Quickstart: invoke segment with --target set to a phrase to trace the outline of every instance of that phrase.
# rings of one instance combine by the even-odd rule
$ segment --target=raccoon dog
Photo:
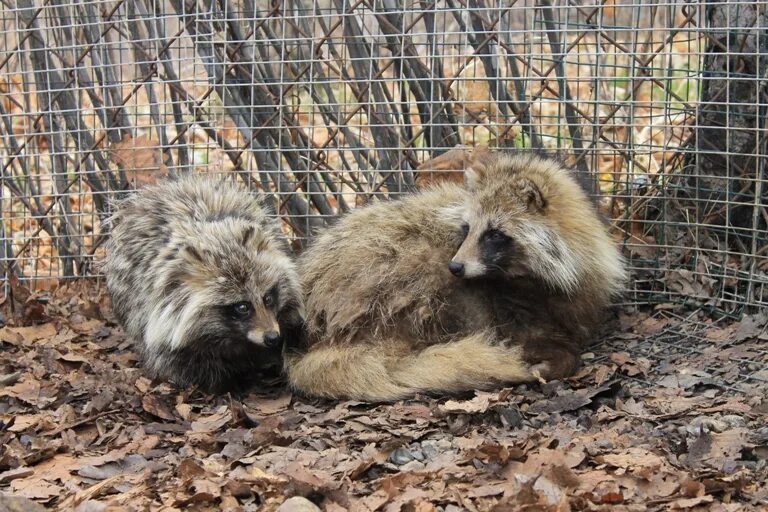
[[[146,369],[151,376],[168,380],[182,387],[195,385],[208,392],[238,391],[253,385],[264,371],[281,364],[282,342],[301,331],[301,295],[296,271],[276,222],[268,217],[260,203],[244,189],[232,183],[205,177],[191,176],[149,187],[120,202],[110,222],[111,232],[104,268],[116,318],[139,351]]]
[[[326,231],[298,261],[305,294],[307,339],[305,346],[286,350],[287,377],[294,388],[312,395],[380,401],[394,400],[420,392],[451,392],[492,387],[499,384],[568,377],[578,369],[580,347],[591,339],[611,298],[621,290],[625,276],[621,257],[590,201],[571,173],[558,162],[538,156],[494,154],[466,172],[466,184],[443,183],[402,200],[379,204],[357,210]]]

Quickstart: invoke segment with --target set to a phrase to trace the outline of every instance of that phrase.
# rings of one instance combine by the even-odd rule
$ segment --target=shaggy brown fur
[[[580,347],[590,340],[609,301],[622,288],[624,273],[621,258],[589,200],[570,173],[556,161],[523,155],[497,155],[467,172],[467,186],[447,182],[400,201],[378,204],[355,211],[321,235],[300,260],[299,269],[305,291],[307,346],[290,348],[286,354],[286,371],[293,387],[309,394],[369,400],[393,400],[421,392],[451,392],[533,380],[537,377],[558,378],[572,374],[578,367]]]
[[[258,382],[261,372],[271,367],[280,369],[282,345],[301,333],[301,296],[297,274],[276,221],[268,217],[258,200],[240,186],[212,178],[192,176],[146,188],[120,203],[111,222],[111,237],[104,269],[116,317],[141,354],[145,368],[151,376],[169,380],[180,386],[196,385],[207,391],[216,392],[244,389]]]

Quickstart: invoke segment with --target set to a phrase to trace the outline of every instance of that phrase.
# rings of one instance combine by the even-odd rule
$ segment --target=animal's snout
[[[465,265],[462,263],[454,261],[451,261],[448,266],[451,273],[457,277],[462,277],[465,272]]]
[[[282,342],[282,337],[280,333],[276,331],[269,331],[264,334],[263,339],[266,347],[273,349],[280,347]]]

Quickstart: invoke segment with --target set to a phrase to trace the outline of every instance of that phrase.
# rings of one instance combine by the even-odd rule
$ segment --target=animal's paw
[[[532,349],[527,346],[524,353],[524,357],[529,366],[529,370],[536,380],[542,383],[553,380],[568,378],[576,373],[580,365],[580,358],[578,352],[560,348],[542,348]]]
[[[547,376],[551,374],[551,367],[549,363],[545,362],[541,362],[530,366],[529,370],[539,383],[546,384],[548,380],[543,376]]]

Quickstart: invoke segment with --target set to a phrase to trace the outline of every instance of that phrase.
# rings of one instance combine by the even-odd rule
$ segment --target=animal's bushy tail
[[[286,368],[291,387],[310,395],[371,401],[391,401],[407,397],[419,392],[453,392],[484,388],[501,383],[524,382],[536,379],[523,359],[521,348],[497,346],[489,343],[491,334],[478,333],[450,343],[434,345],[416,352],[408,350],[405,344],[394,341],[388,344],[364,345],[318,345],[302,355],[286,355]]]

